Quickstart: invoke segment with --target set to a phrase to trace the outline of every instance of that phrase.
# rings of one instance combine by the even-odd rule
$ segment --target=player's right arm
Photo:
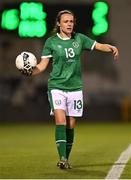
[[[36,66],[33,70],[32,75],[35,75],[40,73],[44,71],[47,67],[49,63],[50,59],[52,56],[52,47],[51,46],[52,42],[50,38],[48,38],[45,43],[43,49],[41,57],[41,59],[40,63],[36,65]]]
[[[36,75],[44,71],[47,67],[49,63],[49,58],[41,58],[40,64],[39,62],[34,69],[33,68],[32,75]]]

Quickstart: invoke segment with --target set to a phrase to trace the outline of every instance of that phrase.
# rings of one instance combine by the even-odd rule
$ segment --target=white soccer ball
[[[35,67],[37,64],[37,60],[35,56],[35,55],[30,52],[25,52],[27,51],[23,52],[16,57],[16,61],[15,62],[17,69],[22,70],[30,70],[30,69]]]

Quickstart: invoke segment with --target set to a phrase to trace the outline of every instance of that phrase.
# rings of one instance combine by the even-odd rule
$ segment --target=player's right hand
[[[30,76],[31,76],[33,72],[33,68],[29,68],[31,69],[26,70],[28,69],[21,69],[20,71],[23,75]]]

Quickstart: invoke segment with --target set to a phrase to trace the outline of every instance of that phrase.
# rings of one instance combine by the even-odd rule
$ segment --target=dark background
[[[107,1],[109,8],[109,12],[107,18],[109,25],[108,32],[97,37],[90,32],[93,25],[93,22],[91,17],[93,6],[96,1],[90,0],[77,1],[73,0],[62,2],[59,0],[47,0],[45,1],[35,1],[43,3],[44,11],[48,14],[46,19],[48,32],[43,38],[20,38],[17,31],[8,31],[0,29],[0,122],[15,121],[19,122],[28,121],[48,121],[53,118],[50,115],[50,109],[47,97],[47,82],[51,68],[51,63],[45,72],[35,77],[23,77],[18,71],[15,66],[15,59],[17,55],[23,51],[29,51],[35,54],[39,62],[43,45],[45,41],[49,36],[54,25],[56,15],[60,10],[67,9],[72,10],[76,16],[76,31],[83,33],[96,40],[102,43],[109,43],[117,46],[120,53],[119,62],[114,61],[113,55],[95,51],[91,52],[83,52],[82,57],[82,67],[84,86],[84,110],[83,121],[123,121],[121,120],[130,121],[130,107],[131,85],[131,79],[130,81],[131,74],[130,67],[131,69],[130,40],[131,38],[130,33],[131,27],[130,23],[131,18],[130,14],[131,10],[131,1],[129,0],[121,1],[123,0]],[[18,10],[21,1],[12,1],[7,0],[3,1],[0,1],[0,19],[4,9],[17,8]],[[32,2],[31,0],[26,2]]]

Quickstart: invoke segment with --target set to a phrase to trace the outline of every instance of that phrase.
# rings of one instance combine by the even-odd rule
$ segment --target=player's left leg
[[[66,158],[69,159],[69,157],[72,147],[74,140],[74,132],[75,122],[75,118],[73,117],[69,117],[68,121],[67,119],[66,133],[66,142],[67,140],[66,147]]]
[[[67,161],[69,158],[69,156],[73,145],[74,139],[74,132],[75,122],[75,118],[74,117],[70,117],[67,119],[66,132],[66,142],[67,140],[66,147],[66,155]],[[71,168],[71,166],[68,162],[68,168]]]
[[[67,97],[67,107],[66,114],[68,117],[66,128],[66,142],[67,140],[66,147],[66,157],[68,161],[69,157],[69,156],[72,149],[72,147],[74,140],[74,134],[75,120],[76,122],[75,117],[81,117],[83,113],[83,94],[81,90],[79,91],[68,92]]]

